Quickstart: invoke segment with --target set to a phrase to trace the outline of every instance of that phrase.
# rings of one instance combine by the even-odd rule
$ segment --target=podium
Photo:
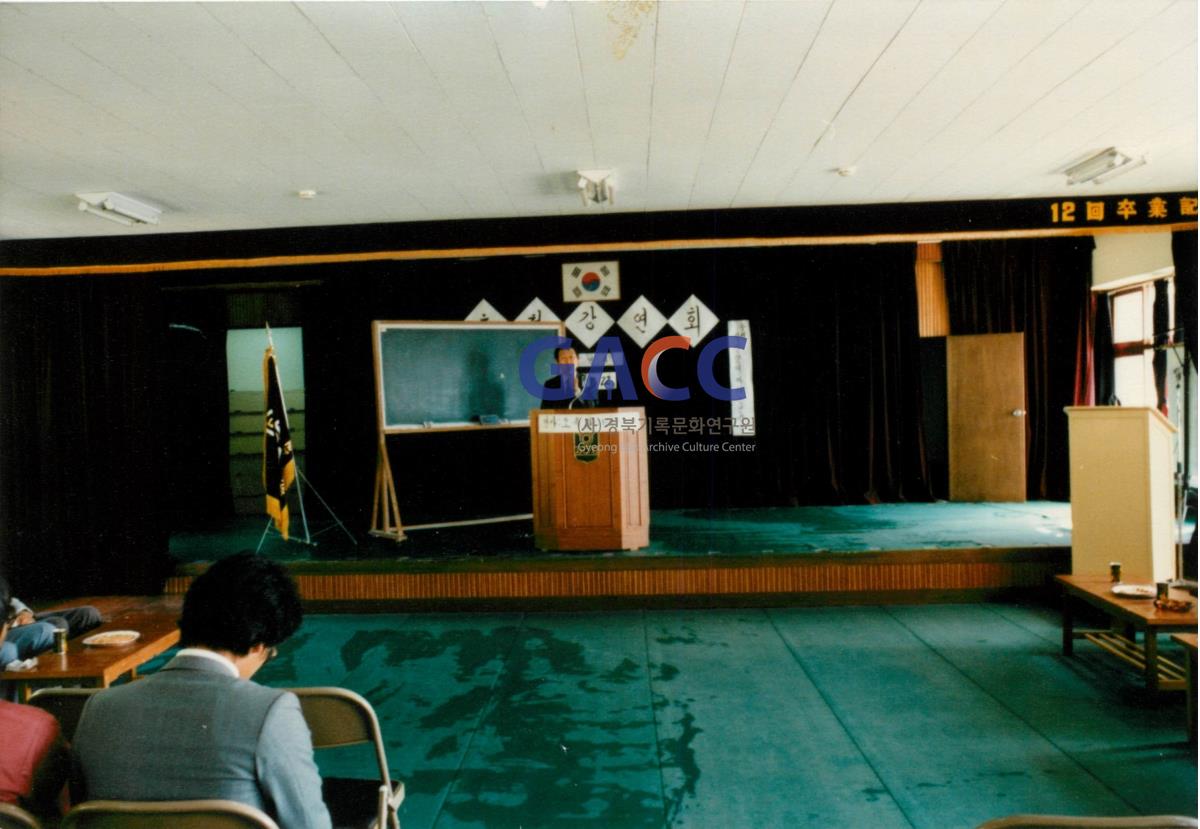
[[[544,550],[629,550],[648,546],[649,512],[647,457],[647,423],[641,406],[598,409],[532,410],[530,416],[534,535],[537,548]]]
[[[1101,406],[1065,408],[1069,422],[1069,451],[1072,528],[1072,574],[1077,575],[1109,574],[1109,562],[1119,561],[1127,578],[1166,581],[1176,578],[1176,531],[1173,436],[1177,428],[1154,408]]]

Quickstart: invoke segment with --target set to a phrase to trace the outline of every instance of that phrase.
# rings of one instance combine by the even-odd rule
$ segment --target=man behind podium
[[[313,759],[311,737],[295,694],[251,683],[250,679],[299,626],[303,614],[295,585],[281,565],[246,552],[218,561],[194,581],[185,598],[180,622],[182,650],[160,671],[144,679],[98,693],[85,706],[74,740],[88,799],[133,800],[230,799],[258,808],[273,816],[283,829],[328,829],[332,823],[321,797],[321,780]]]
[[[584,399],[582,386],[579,381],[577,372],[578,356],[574,348],[556,348],[554,353],[557,366],[553,375],[543,386],[544,393],[540,408],[549,409],[568,409],[595,408],[598,404],[595,399]],[[572,394],[564,399],[553,399],[562,395],[562,391],[567,383],[571,384]]]

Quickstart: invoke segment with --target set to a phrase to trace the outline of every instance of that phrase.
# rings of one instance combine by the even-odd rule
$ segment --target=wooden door
[[[1026,501],[1026,488],[1024,334],[1015,333],[947,337],[947,399],[950,501]]]

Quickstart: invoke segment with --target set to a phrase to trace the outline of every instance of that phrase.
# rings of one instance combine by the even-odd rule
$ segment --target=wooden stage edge
[[[933,549],[843,553],[687,556],[587,555],[494,559],[310,561],[286,562],[310,610],[331,612],[375,612],[424,609],[579,608],[925,603],[980,601],[1049,594],[1053,575],[1070,571],[1070,547]],[[166,582],[166,594],[182,594],[204,565],[186,565]]]

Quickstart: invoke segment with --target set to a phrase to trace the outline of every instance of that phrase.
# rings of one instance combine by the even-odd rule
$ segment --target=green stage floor
[[[1045,608],[989,604],[926,606],[533,614],[314,615],[256,679],[278,686],[338,685],[355,689],[373,702],[383,725],[390,764],[409,790],[401,818],[404,829],[540,827],[804,827],[968,829],[987,819],[1022,811],[1082,815],[1197,814],[1196,751],[1185,742],[1183,694],[1168,695],[1155,705],[1144,699],[1137,676],[1092,647],[1079,645],[1075,659],[1061,656],[1058,616]],[[318,758],[325,774],[364,774],[371,768],[370,753],[337,755]]]
[[[1022,503],[936,503],[709,510],[657,510],[652,513],[649,547],[639,551],[611,553],[616,556],[791,554],[813,552],[863,552],[885,550],[1066,546],[1070,544],[1070,504],[1058,502],[1035,501]],[[411,532],[403,543],[366,537],[355,547],[337,527],[316,536],[316,546],[284,541],[272,531],[266,538],[261,552],[279,560],[438,559],[457,557],[522,557],[539,553],[534,546],[529,520]],[[265,527],[265,518],[243,518],[216,532],[173,534],[169,547],[172,557],[180,563],[210,560],[244,549],[257,549]],[[292,515],[292,538],[304,536],[296,515]]]

